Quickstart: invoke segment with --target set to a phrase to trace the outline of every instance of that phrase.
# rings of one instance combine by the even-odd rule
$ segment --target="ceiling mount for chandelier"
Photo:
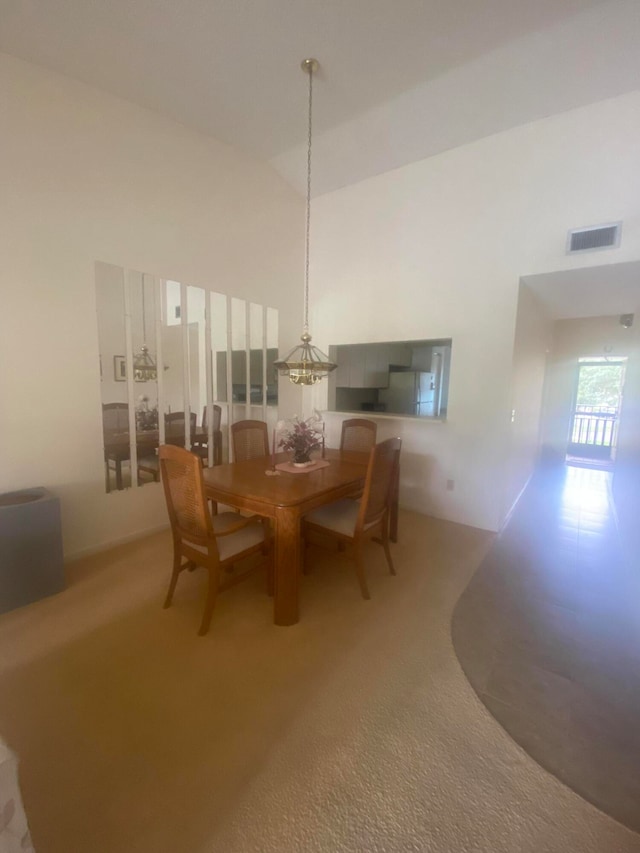
[[[302,61],[301,68],[309,77],[308,122],[307,169],[306,224],[305,251],[304,308],[304,321],[301,342],[285,356],[274,363],[281,375],[288,375],[291,382],[300,385],[314,385],[337,367],[321,350],[311,344],[308,320],[309,298],[309,262],[311,187],[312,114],[313,90],[313,75],[319,70],[319,63],[313,57]]]

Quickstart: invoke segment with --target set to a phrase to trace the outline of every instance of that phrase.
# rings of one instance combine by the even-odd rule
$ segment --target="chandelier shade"
[[[281,374],[288,375],[291,382],[298,385],[313,385],[329,374],[337,365],[331,362],[323,352],[311,344],[311,337],[306,331],[301,337],[302,343],[293,348],[287,355],[275,362],[275,366]]]
[[[292,383],[299,385],[314,385],[337,367],[321,350],[311,344],[308,320],[309,296],[309,256],[310,236],[312,123],[313,83],[313,74],[320,68],[316,59],[304,59],[301,65],[302,69],[309,77],[308,124],[307,170],[306,221],[305,256],[304,303],[304,322],[301,342],[282,358],[275,361],[274,366],[281,375],[287,375]]]
[[[134,380],[138,382],[151,381],[157,380],[157,367],[153,359],[150,354],[147,346],[143,345],[138,353],[135,354],[133,360],[133,366]]]

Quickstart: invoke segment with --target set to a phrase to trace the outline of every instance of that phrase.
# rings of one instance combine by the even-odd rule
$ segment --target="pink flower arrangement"
[[[292,426],[280,439],[278,446],[284,450],[293,452],[293,463],[301,463],[309,461],[311,452],[322,447],[322,432],[318,430],[319,417],[315,415],[305,420],[296,416],[291,420]]]

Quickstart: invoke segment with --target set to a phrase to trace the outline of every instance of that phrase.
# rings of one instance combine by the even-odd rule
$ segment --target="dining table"
[[[301,469],[295,473],[281,470],[274,474],[274,466],[287,461],[290,455],[282,452],[273,457],[267,456],[205,468],[203,474],[207,497],[214,501],[273,520],[275,553],[274,590],[274,623],[280,626],[294,625],[299,621],[300,601],[299,594],[302,552],[301,523],[304,515],[315,508],[358,493],[364,485],[369,457],[368,453],[327,449],[322,460],[329,464],[318,468]],[[392,500],[390,533],[393,540],[397,539],[397,483]]]

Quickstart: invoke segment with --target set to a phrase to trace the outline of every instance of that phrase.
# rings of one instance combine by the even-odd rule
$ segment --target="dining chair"
[[[231,433],[233,449],[234,461],[244,461],[255,458],[269,455],[269,445],[267,425],[265,421],[255,420],[242,420],[231,425]]]
[[[376,442],[377,427],[376,423],[367,419],[354,418],[343,421],[341,434],[340,449],[347,451],[369,452]]]
[[[401,448],[401,438],[390,438],[374,446],[370,454],[362,499],[358,501],[346,498],[313,510],[303,517],[303,536],[306,544],[310,532],[328,536],[344,544],[352,546],[356,572],[362,594],[366,600],[370,597],[365,575],[363,556],[363,545],[369,538],[382,545],[391,574],[396,574],[389,546],[389,513],[391,496]]]
[[[163,445],[158,449],[161,474],[173,538],[173,571],[164,605],[167,609],[171,604],[180,573],[185,570],[193,571],[198,565],[206,568],[209,576],[204,611],[198,634],[202,636],[208,632],[215,604],[217,593],[235,584],[263,565],[268,566],[268,589],[273,589],[273,551],[267,528],[254,518],[245,518],[234,512],[224,512],[212,517],[208,510],[200,458],[186,449],[170,445]],[[255,554],[262,554],[265,559],[243,571],[236,573],[235,564]]]

